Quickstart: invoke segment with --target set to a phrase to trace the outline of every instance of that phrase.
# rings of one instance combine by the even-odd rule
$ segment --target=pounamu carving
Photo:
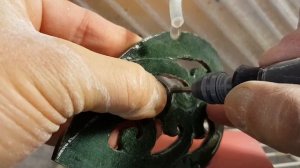
[[[167,149],[157,154],[152,154],[150,152],[154,145],[156,140],[156,131],[154,119],[137,121],[135,127],[124,128],[121,132],[118,143],[119,149],[111,149],[108,144],[109,135],[116,126],[126,120],[109,114],[99,114],[91,112],[80,114],[74,118],[71,125],[59,144],[57,145],[53,156],[53,160],[69,168],[134,168],[183,168],[205,167],[213,156],[217,150],[222,136],[223,127],[213,123],[206,118],[205,103],[192,97],[191,95],[183,93],[175,93],[170,96],[169,105],[156,119],[161,120],[163,132],[170,136],[178,136],[178,140]],[[175,78],[183,85],[189,85],[195,80],[207,73],[221,70],[221,66],[216,51],[207,42],[195,35],[190,33],[182,33],[178,40],[172,40],[167,32],[143,40],[124,53],[121,58],[141,64],[145,69],[153,74]],[[203,144],[198,149],[191,153],[187,153],[190,147],[193,139],[204,139]],[[208,124],[209,128],[205,130],[204,126],[205,120]]]

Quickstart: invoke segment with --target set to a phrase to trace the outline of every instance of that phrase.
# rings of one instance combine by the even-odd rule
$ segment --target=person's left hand
[[[0,7],[0,128],[1,132],[0,145],[0,167],[11,167],[24,158],[50,138],[67,119],[81,112],[88,111],[103,113],[108,112],[127,119],[134,119],[151,118],[161,112],[166,101],[165,89],[155,77],[146,71],[138,64],[109,56],[117,57],[132,45],[140,40],[140,37],[106,20],[97,14],[82,8],[66,0],[0,0]]]

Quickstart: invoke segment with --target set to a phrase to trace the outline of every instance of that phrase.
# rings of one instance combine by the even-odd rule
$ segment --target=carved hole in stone
[[[112,131],[109,136],[108,143],[109,147],[115,150],[120,150],[121,148],[121,146],[119,146],[119,142],[120,134],[122,131],[123,130],[132,127],[136,127],[138,131],[136,137],[137,140],[141,138],[143,134],[143,132],[139,125],[138,121],[124,121],[116,126]],[[162,131],[161,122],[160,120],[155,120],[156,133],[156,137],[157,139],[162,135]]]
[[[180,87],[188,87],[189,85],[186,81],[174,75],[170,74],[160,74],[159,77],[160,82],[161,82],[168,87],[171,88],[175,86]]]
[[[162,134],[156,141],[155,145],[154,146],[151,151],[151,154],[156,154],[160,153],[164,151],[170,147],[178,140],[178,136],[172,137],[165,134]]]
[[[202,144],[210,129],[209,128],[209,124],[207,120],[204,120],[203,125],[205,132],[204,138],[202,139],[194,139],[192,144],[189,150],[189,153],[191,153],[195,151],[196,150],[201,147]]]
[[[211,72],[211,70],[207,63],[203,62],[205,61],[193,59],[187,58],[179,58],[181,59],[177,59],[177,61],[176,61],[178,65],[179,65],[185,69],[189,72],[190,76],[194,76],[196,71],[199,67],[204,67],[206,69],[207,73]]]
[[[190,72],[190,76],[194,76],[196,71],[196,69],[191,69]]]
[[[201,147],[202,144],[204,139],[193,139],[192,145],[191,146],[188,152],[188,153],[192,153]]]
[[[119,131],[118,129],[114,129],[110,134],[109,136],[108,143],[108,144],[111,149],[118,150],[119,146],[118,145]]]
[[[166,150],[170,147],[175,143],[177,142],[178,138],[178,136],[174,136],[172,137],[165,134],[161,134],[156,141],[155,145],[154,146],[151,151],[151,154],[157,154],[162,152]],[[178,133],[180,133],[180,129],[178,125],[177,129]]]
[[[109,147],[112,149],[116,150],[120,150],[121,147],[119,145],[119,140],[120,136],[119,136],[121,131],[127,128],[133,127],[137,127],[137,123],[134,121],[125,121],[121,123],[116,126],[112,131],[109,136],[108,143]],[[141,136],[139,132],[138,131],[137,138]]]

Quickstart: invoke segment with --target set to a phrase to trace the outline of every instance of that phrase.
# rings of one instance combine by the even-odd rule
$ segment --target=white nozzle
[[[181,33],[180,28],[177,28],[171,27],[170,33],[171,39],[176,40],[178,39]]]
[[[169,4],[170,12],[171,23],[172,27],[176,28],[180,28],[183,25],[184,21],[182,9],[182,0],[169,0]]]
[[[181,32],[180,27],[183,25],[184,21],[182,10],[182,0],[169,0],[170,15],[171,21],[171,26],[170,35],[173,40],[177,40],[180,36]]]

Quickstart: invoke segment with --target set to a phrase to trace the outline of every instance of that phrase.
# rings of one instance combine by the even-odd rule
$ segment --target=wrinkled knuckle
[[[128,82],[128,85],[131,85],[127,87],[128,99],[129,106],[131,109],[135,109],[140,107],[144,105],[144,103],[146,92],[148,82],[147,81],[147,73],[141,65],[137,64],[134,67],[133,71],[135,72],[134,79],[130,78]]]
[[[91,11],[87,10],[86,9],[81,19],[81,22],[80,23],[76,29],[76,30],[72,36],[74,38],[70,41],[72,41],[78,44],[82,44],[84,41],[86,37],[86,36],[90,30],[90,25],[89,27],[90,20],[92,13]]]
[[[153,80],[154,79],[149,73],[145,71],[143,67],[139,67],[139,73],[138,77],[139,83],[138,81],[137,89],[133,92],[133,96],[135,97],[136,112],[141,114],[138,115],[143,115],[143,117],[150,117],[146,115],[151,115],[148,113],[153,110],[151,105],[150,107],[149,104],[152,101],[154,89]]]

